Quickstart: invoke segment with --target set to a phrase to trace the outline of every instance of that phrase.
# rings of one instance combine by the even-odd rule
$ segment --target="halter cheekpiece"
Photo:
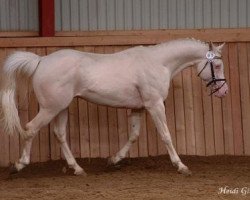
[[[224,81],[224,83],[219,87],[213,90],[212,90],[210,95],[211,95],[216,92],[221,88],[223,87],[226,82],[226,79],[218,79],[215,77],[214,68],[214,60],[217,59],[222,59],[222,57],[218,56],[216,56],[214,52],[212,50],[212,44],[210,41],[209,46],[209,50],[206,54],[206,57],[207,61],[202,69],[198,74],[199,77],[200,75],[207,66],[209,64],[211,71],[211,79],[206,85],[206,87],[208,87],[212,85],[213,83],[213,85],[217,85],[217,82],[222,81]]]

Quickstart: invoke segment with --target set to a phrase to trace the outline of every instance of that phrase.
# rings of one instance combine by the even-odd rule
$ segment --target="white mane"
[[[209,45],[205,42],[192,38],[183,38],[185,39],[181,38],[183,39],[178,39],[164,42],[154,46],[165,46],[172,45],[176,45],[176,46],[180,44],[183,45],[184,43],[186,44],[190,43],[191,44],[197,44],[205,46],[207,46]]]

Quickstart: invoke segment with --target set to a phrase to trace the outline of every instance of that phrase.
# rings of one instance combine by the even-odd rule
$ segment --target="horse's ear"
[[[216,52],[217,51],[217,47],[215,46],[213,42],[210,41],[209,44],[209,50]]]
[[[221,53],[223,48],[225,44],[226,43],[222,43],[222,44],[216,47],[216,50]]]

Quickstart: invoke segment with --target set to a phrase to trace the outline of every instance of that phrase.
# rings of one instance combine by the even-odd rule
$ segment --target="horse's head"
[[[228,90],[228,88],[224,74],[224,67],[221,54],[222,49],[224,45],[216,46],[211,43],[209,45],[209,49],[203,59],[199,62],[197,66],[198,72],[198,76],[200,76],[203,80],[207,82],[206,86],[211,88],[211,94],[215,94],[218,97],[223,97],[227,94]]]

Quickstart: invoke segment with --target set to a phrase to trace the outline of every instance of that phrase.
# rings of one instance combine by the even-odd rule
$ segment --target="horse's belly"
[[[143,107],[143,103],[141,98],[139,92],[131,90],[128,90],[124,89],[126,90],[112,91],[92,90],[85,90],[81,92],[81,94],[76,95],[79,96],[91,102],[98,104],[115,107],[128,108],[141,108]]]

